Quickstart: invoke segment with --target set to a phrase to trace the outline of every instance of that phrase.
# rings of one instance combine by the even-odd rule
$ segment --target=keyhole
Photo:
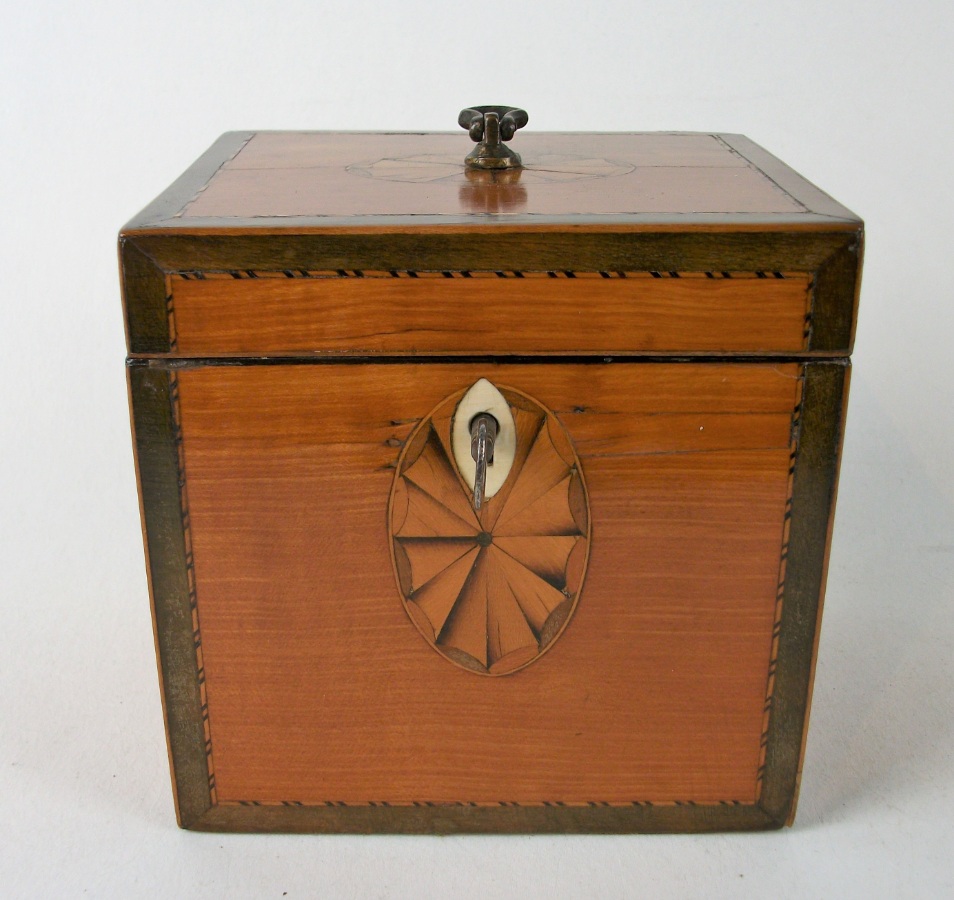
[[[516,450],[516,432],[512,410],[509,403],[496,387],[482,377],[466,391],[456,406],[451,428],[453,454],[458,471],[467,485],[475,494],[473,502],[474,508],[478,509],[494,496],[506,480],[512,467]],[[482,419],[484,426],[484,463],[480,467],[480,480],[478,476],[478,457],[481,445],[480,436]]]

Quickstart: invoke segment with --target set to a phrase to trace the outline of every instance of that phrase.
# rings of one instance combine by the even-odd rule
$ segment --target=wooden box
[[[120,233],[134,443],[161,684],[178,821],[200,831],[599,832],[768,829],[792,822],[802,764],[844,419],[863,237],[861,220],[749,140],[728,134],[548,134],[521,131],[514,140],[524,167],[500,173],[466,169],[466,134],[229,133]],[[475,512],[472,479],[456,448],[466,392],[486,378],[499,407],[502,481]]]

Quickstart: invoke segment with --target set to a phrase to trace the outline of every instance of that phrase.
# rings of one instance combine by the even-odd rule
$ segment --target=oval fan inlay
[[[465,391],[450,396],[411,433],[399,458],[390,500],[388,520],[396,579],[407,613],[428,643],[449,660],[478,674],[503,675],[524,667],[544,653],[565,628],[576,607],[585,575],[590,539],[588,498],[580,463],[566,431],[554,415],[529,396],[515,390],[498,386],[513,414],[517,448],[510,473],[496,494],[474,511],[471,491],[455,465],[451,437],[455,410]]]

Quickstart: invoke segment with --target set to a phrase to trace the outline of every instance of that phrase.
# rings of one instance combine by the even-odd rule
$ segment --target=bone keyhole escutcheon
[[[473,506],[477,510],[500,490],[511,470],[516,452],[516,433],[512,412],[507,401],[489,380],[481,378],[467,391],[455,410],[452,428],[452,444],[456,464],[473,496]],[[481,425],[484,435],[481,439]]]

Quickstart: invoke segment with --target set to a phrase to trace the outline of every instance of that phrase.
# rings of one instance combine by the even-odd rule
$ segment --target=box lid
[[[742,135],[699,133],[519,133],[514,141],[523,158],[523,168],[494,171],[469,169],[463,161],[470,144],[462,133],[235,132],[226,134],[166,192],[128,224],[127,229],[156,228],[303,227],[349,228],[442,225],[723,225],[859,227],[858,217]]]
[[[464,164],[471,143],[463,133],[235,132],[222,136],[183,176],[125,227],[120,236],[128,344],[131,355],[195,356],[410,355],[491,354],[846,356],[852,349],[863,227],[856,216],[757,145],[740,135],[697,133],[520,133],[512,142],[522,156],[522,168],[478,171]],[[563,286],[554,295],[532,279],[627,278],[625,284]],[[443,287],[372,283],[366,277],[446,277]],[[457,275],[522,279],[493,289],[453,283]],[[535,324],[546,324],[549,332],[530,346],[517,339]],[[735,279],[734,286],[699,283],[699,279]],[[191,287],[189,279],[228,281]],[[648,286],[649,278],[683,280]],[[289,284],[262,284],[270,275]],[[237,282],[258,278],[257,287]]]

